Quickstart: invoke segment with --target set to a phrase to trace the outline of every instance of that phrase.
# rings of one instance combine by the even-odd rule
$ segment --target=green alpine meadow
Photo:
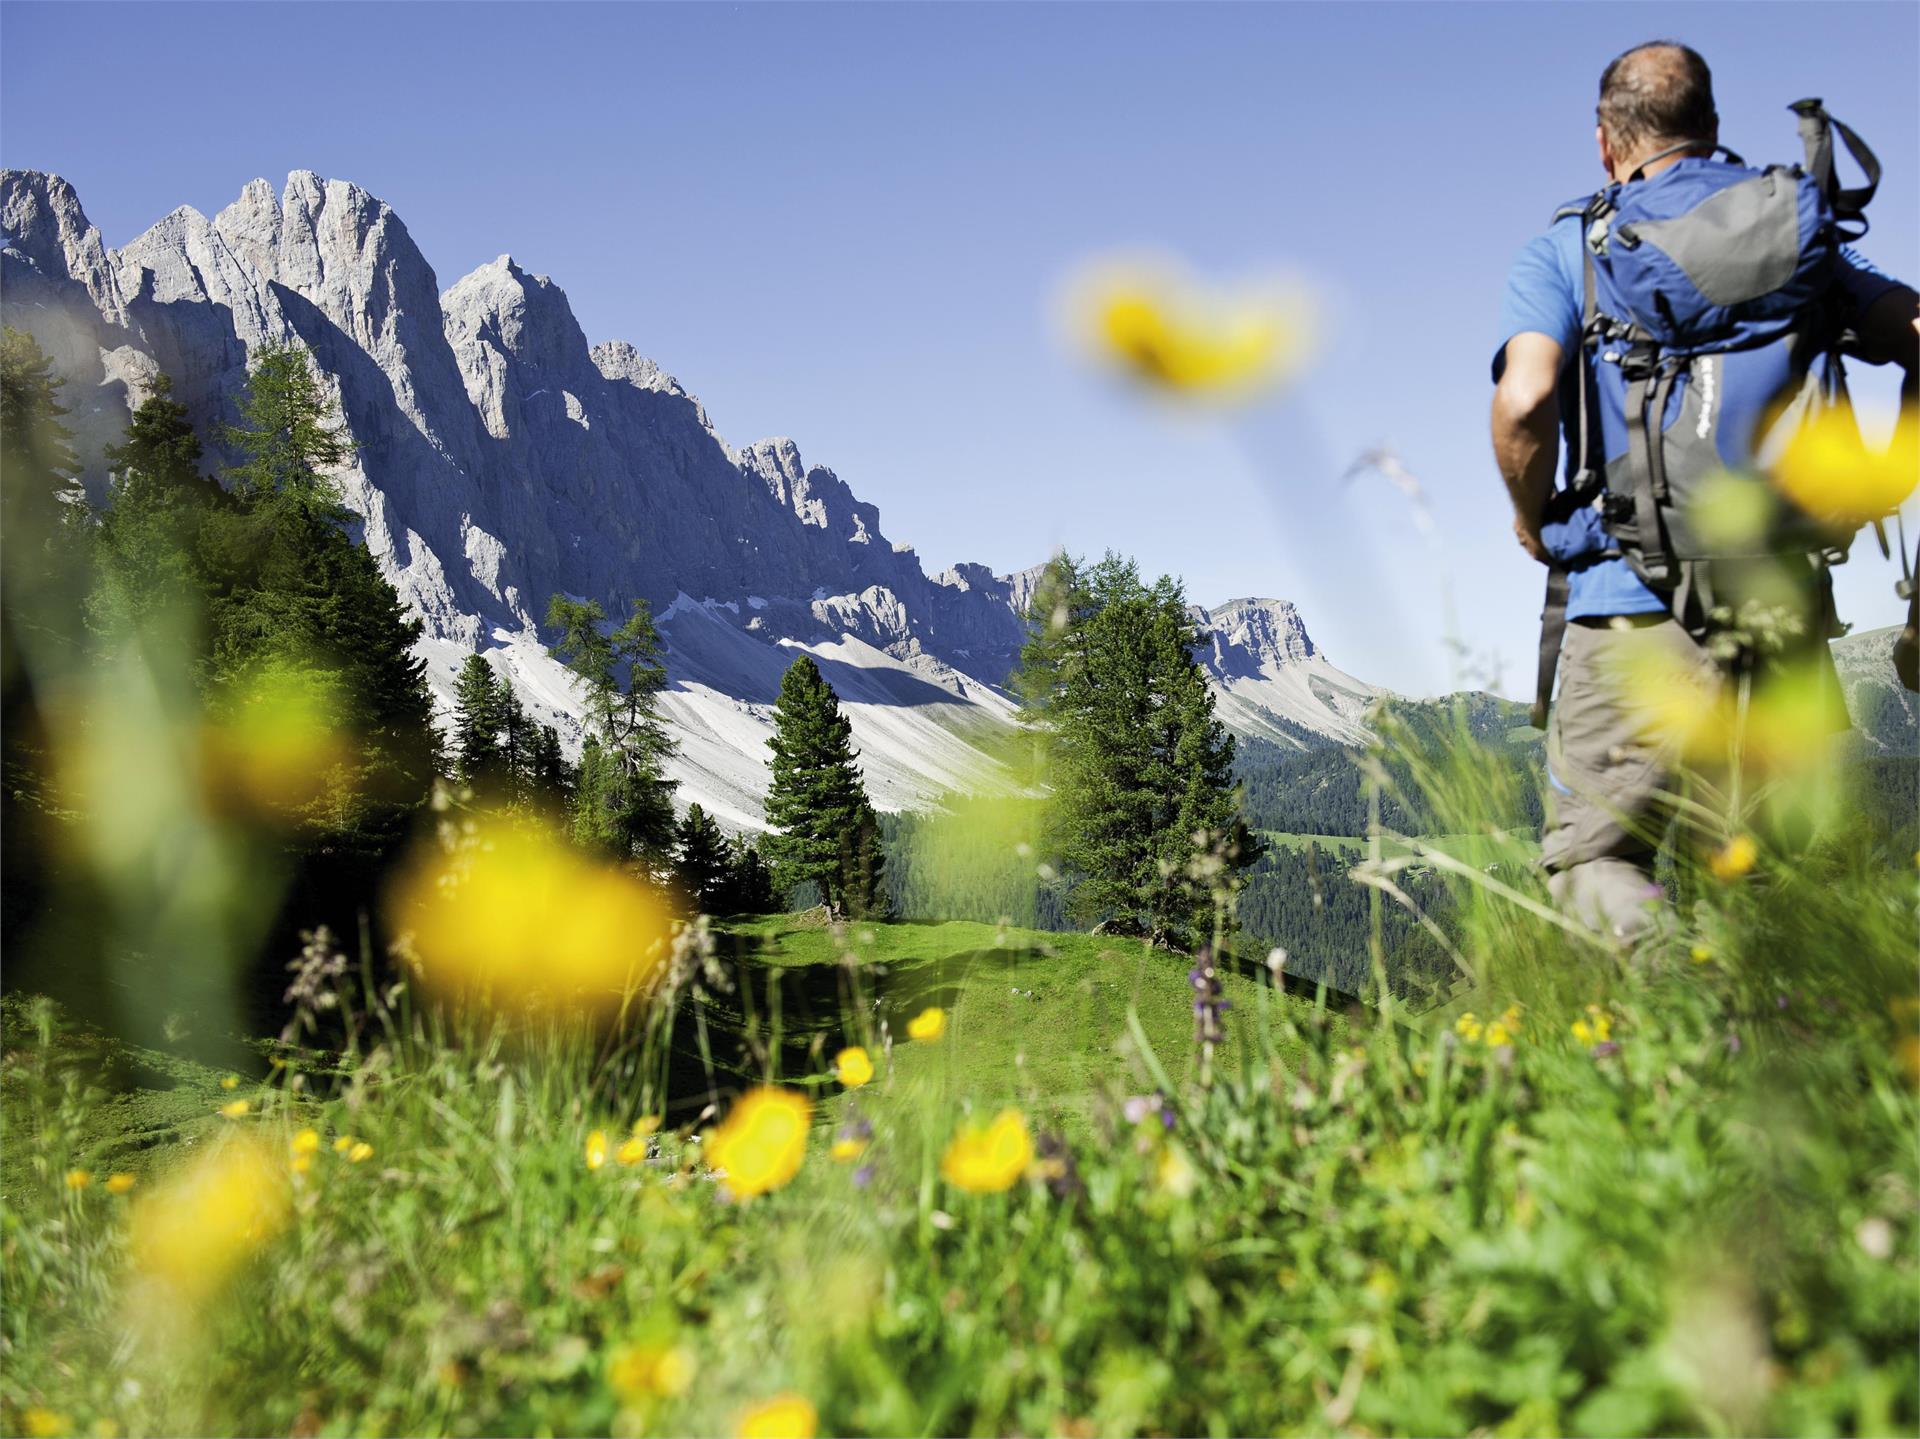
[[[1893,1436],[1920,1432],[1920,714],[1916,414],[1920,15],[1891,6],[1726,3],[1639,10],[1474,5],[144,5],[18,4],[0,17],[0,1436],[346,1436]],[[179,114],[148,102],[189,72],[223,77]],[[845,469],[774,433],[802,425]]]

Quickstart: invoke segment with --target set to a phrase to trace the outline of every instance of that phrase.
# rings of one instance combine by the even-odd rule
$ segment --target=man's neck
[[[1641,179],[1650,179],[1687,159],[1709,157],[1713,151],[1703,145],[1663,156],[1655,160],[1623,164],[1616,168],[1615,181],[1626,182],[1638,172]],[[1658,154],[1663,145],[1648,153]]]

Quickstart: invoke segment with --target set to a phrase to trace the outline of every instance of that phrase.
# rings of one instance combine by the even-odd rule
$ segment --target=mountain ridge
[[[116,250],[108,248],[68,182],[44,171],[0,171],[0,306],[10,323],[34,333],[64,376],[90,491],[105,494],[102,454],[162,369],[199,422],[211,465],[228,460],[219,425],[234,418],[250,355],[264,345],[297,341],[308,350],[359,449],[339,481],[368,548],[426,628],[420,645],[444,716],[460,660],[480,650],[510,679],[533,714],[578,744],[578,704],[538,640],[549,594],[594,598],[616,618],[638,597],[653,605],[668,649],[670,716],[691,735],[675,771],[685,791],[739,825],[758,824],[769,675],[806,649],[837,675],[878,802],[890,809],[934,801],[945,786],[994,775],[993,750],[1015,721],[1002,685],[1017,658],[1040,565],[1005,576],[964,560],[929,574],[911,546],[887,538],[878,509],[785,436],[734,447],[717,433],[703,405],[662,365],[625,340],[590,341],[559,285],[503,254],[443,287],[393,207],[352,183],[296,169],[280,190],[256,178],[212,218],[183,205]],[[1194,614],[1226,724],[1291,745],[1358,739],[1374,688],[1332,667],[1287,601],[1235,600]]]

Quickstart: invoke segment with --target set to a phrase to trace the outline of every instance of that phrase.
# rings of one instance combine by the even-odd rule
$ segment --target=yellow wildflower
[[[1176,1143],[1168,1143],[1162,1150],[1156,1169],[1156,1182],[1162,1190],[1178,1198],[1185,1198],[1193,1193],[1198,1183],[1198,1173],[1182,1146]]]
[[[374,1150],[370,1143],[362,1141],[355,1143],[347,1153],[347,1158],[351,1163],[358,1164],[363,1162],[372,1157]]]
[[[714,1132],[706,1150],[709,1161],[724,1172],[727,1188],[736,1198],[748,1198],[781,1187],[795,1177],[804,1160],[812,1107],[804,1096],[789,1090],[764,1086],[748,1092],[732,1107],[723,1124]]]
[[[1852,411],[1837,407],[1796,431],[1772,473],[1777,488],[1809,515],[1850,532],[1867,522],[1892,514],[1913,491],[1920,476],[1920,421],[1910,409],[1896,425],[1892,442],[1884,451],[1868,447],[1860,433]]]
[[[535,1009],[618,1006],[624,995],[647,984],[663,959],[672,915],[663,893],[623,869],[593,860],[556,833],[520,818],[483,815],[473,836],[451,855],[428,843],[394,888],[391,909],[394,927],[411,931],[425,984],[440,991],[474,992],[496,1003]]]
[[[219,1082],[221,1088],[230,1091],[237,1089],[240,1083],[239,1076],[229,1074],[223,1077]]]
[[[1470,1011],[1463,1014],[1456,1019],[1454,1026],[1455,1033],[1469,1044],[1480,1042],[1485,1027],[1476,1015]]]
[[[687,1392],[697,1371],[697,1362],[692,1352],[683,1345],[667,1343],[631,1343],[616,1349],[608,1362],[608,1383],[627,1405],[637,1405],[656,1398],[675,1398]]]
[[[585,1147],[585,1160],[587,1168],[591,1171],[596,1171],[604,1165],[608,1156],[608,1141],[605,1131],[596,1129],[587,1136]]]
[[[129,1223],[130,1252],[136,1275],[162,1292],[154,1296],[153,1313],[156,1322],[169,1322],[179,1302],[202,1300],[217,1291],[240,1264],[284,1225],[289,1201],[283,1177],[264,1144],[236,1137],[209,1150],[178,1175],[161,1184],[134,1206]]]
[[[356,1140],[350,1135],[342,1135],[337,1137],[332,1144],[333,1151],[338,1154],[344,1154],[348,1152],[354,1147]]]
[[[1609,1014],[1597,1005],[1588,1005],[1584,1017],[1574,1020],[1570,1031],[1581,1043],[1589,1046],[1609,1042],[1611,1035],[1611,1019]]]
[[[939,1007],[927,1007],[911,1018],[907,1025],[907,1032],[910,1039],[917,1042],[931,1042],[939,1040],[944,1034],[947,1026],[947,1012]]]
[[[1712,872],[1716,878],[1724,882],[1739,878],[1752,870],[1758,856],[1757,844],[1750,836],[1743,834],[1735,836],[1724,846],[1710,857],[1709,864]]]
[[[218,1112],[224,1117],[230,1119],[238,1119],[247,1115],[251,1109],[251,1103],[245,1099],[236,1099],[220,1107]]]
[[[1230,290],[1202,288],[1165,263],[1106,266],[1080,279],[1068,297],[1070,320],[1092,357],[1135,383],[1181,399],[1214,402],[1242,402],[1292,377],[1302,367],[1310,347],[1311,309],[1303,293],[1271,284]]]
[[[131,1191],[136,1185],[136,1176],[131,1173],[117,1172],[109,1176],[104,1183],[104,1187],[109,1194],[123,1195]]]
[[[320,1148],[320,1136],[313,1128],[305,1128],[298,1132],[291,1141],[291,1152],[296,1155],[311,1155]]]
[[[646,1138],[659,1130],[662,1123],[662,1116],[657,1114],[651,1114],[642,1116],[634,1121],[630,1132],[634,1138]]]
[[[305,1153],[300,1153],[293,1156],[290,1162],[290,1166],[294,1174],[304,1176],[310,1172],[312,1164],[312,1155]]]
[[[735,1432],[737,1439],[813,1439],[817,1431],[818,1417],[815,1407],[808,1399],[794,1393],[784,1393],[743,1410],[735,1419]]]
[[[1511,1043],[1513,1036],[1507,1025],[1502,1020],[1495,1020],[1487,1025],[1484,1032],[1485,1043],[1490,1049]]]
[[[840,1162],[849,1162],[862,1156],[870,1145],[867,1139],[849,1135],[845,1137],[837,1138],[832,1144],[829,1151],[831,1158]]]
[[[1005,1109],[987,1126],[966,1124],[948,1145],[941,1162],[942,1176],[961,1189],[978,1194],[1002,1192],[1014,1186],[1033,1159],[1032,1142],[1024,1117],[1018,1109]]]
[[[1696,944],[1691,948],[1690,955],[1693,962],[1697,964],[1703,964],[1709,962],[1713,957],[1713,952],[1709,947],[1703,944]]]
[[[37,1439],[53,1439],[71,1432],[71,1420],[64,1414],[44,1407],[34,1406],[22,1411],[21,1418],[25,1432]]]
[[[874,1077],[875,1069],[867,1052],[863,1047],[853,1046],[842,1050],[835,1058],[835,1074],[841,1085],[849,1089],[861,1087]]]
[[[81,1168],[74,1168],[65,1173],[65,1186],[72,1190],[83,1190],[90,1186],[92,1179],[91,1171]]]
[[[648,1151],[648,1142],[645,1137],[635,1136],[622,1142],[615,1153],[616,1160],[623,1167],[637,1166],[645,1161]]]

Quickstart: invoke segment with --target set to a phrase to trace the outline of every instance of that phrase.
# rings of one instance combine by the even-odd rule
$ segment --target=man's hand
[[[1494,454],[1515,509],[1514,533],[1529,555],[1545,565],[1552,562],[1540,538],[1540,528],[1559,458],[1560,427],[1557,394],[1563,351],[1558,341],[1537,332],[1523,332],[1507,341],[1503,369],[1493,399],[1491,425]]]

